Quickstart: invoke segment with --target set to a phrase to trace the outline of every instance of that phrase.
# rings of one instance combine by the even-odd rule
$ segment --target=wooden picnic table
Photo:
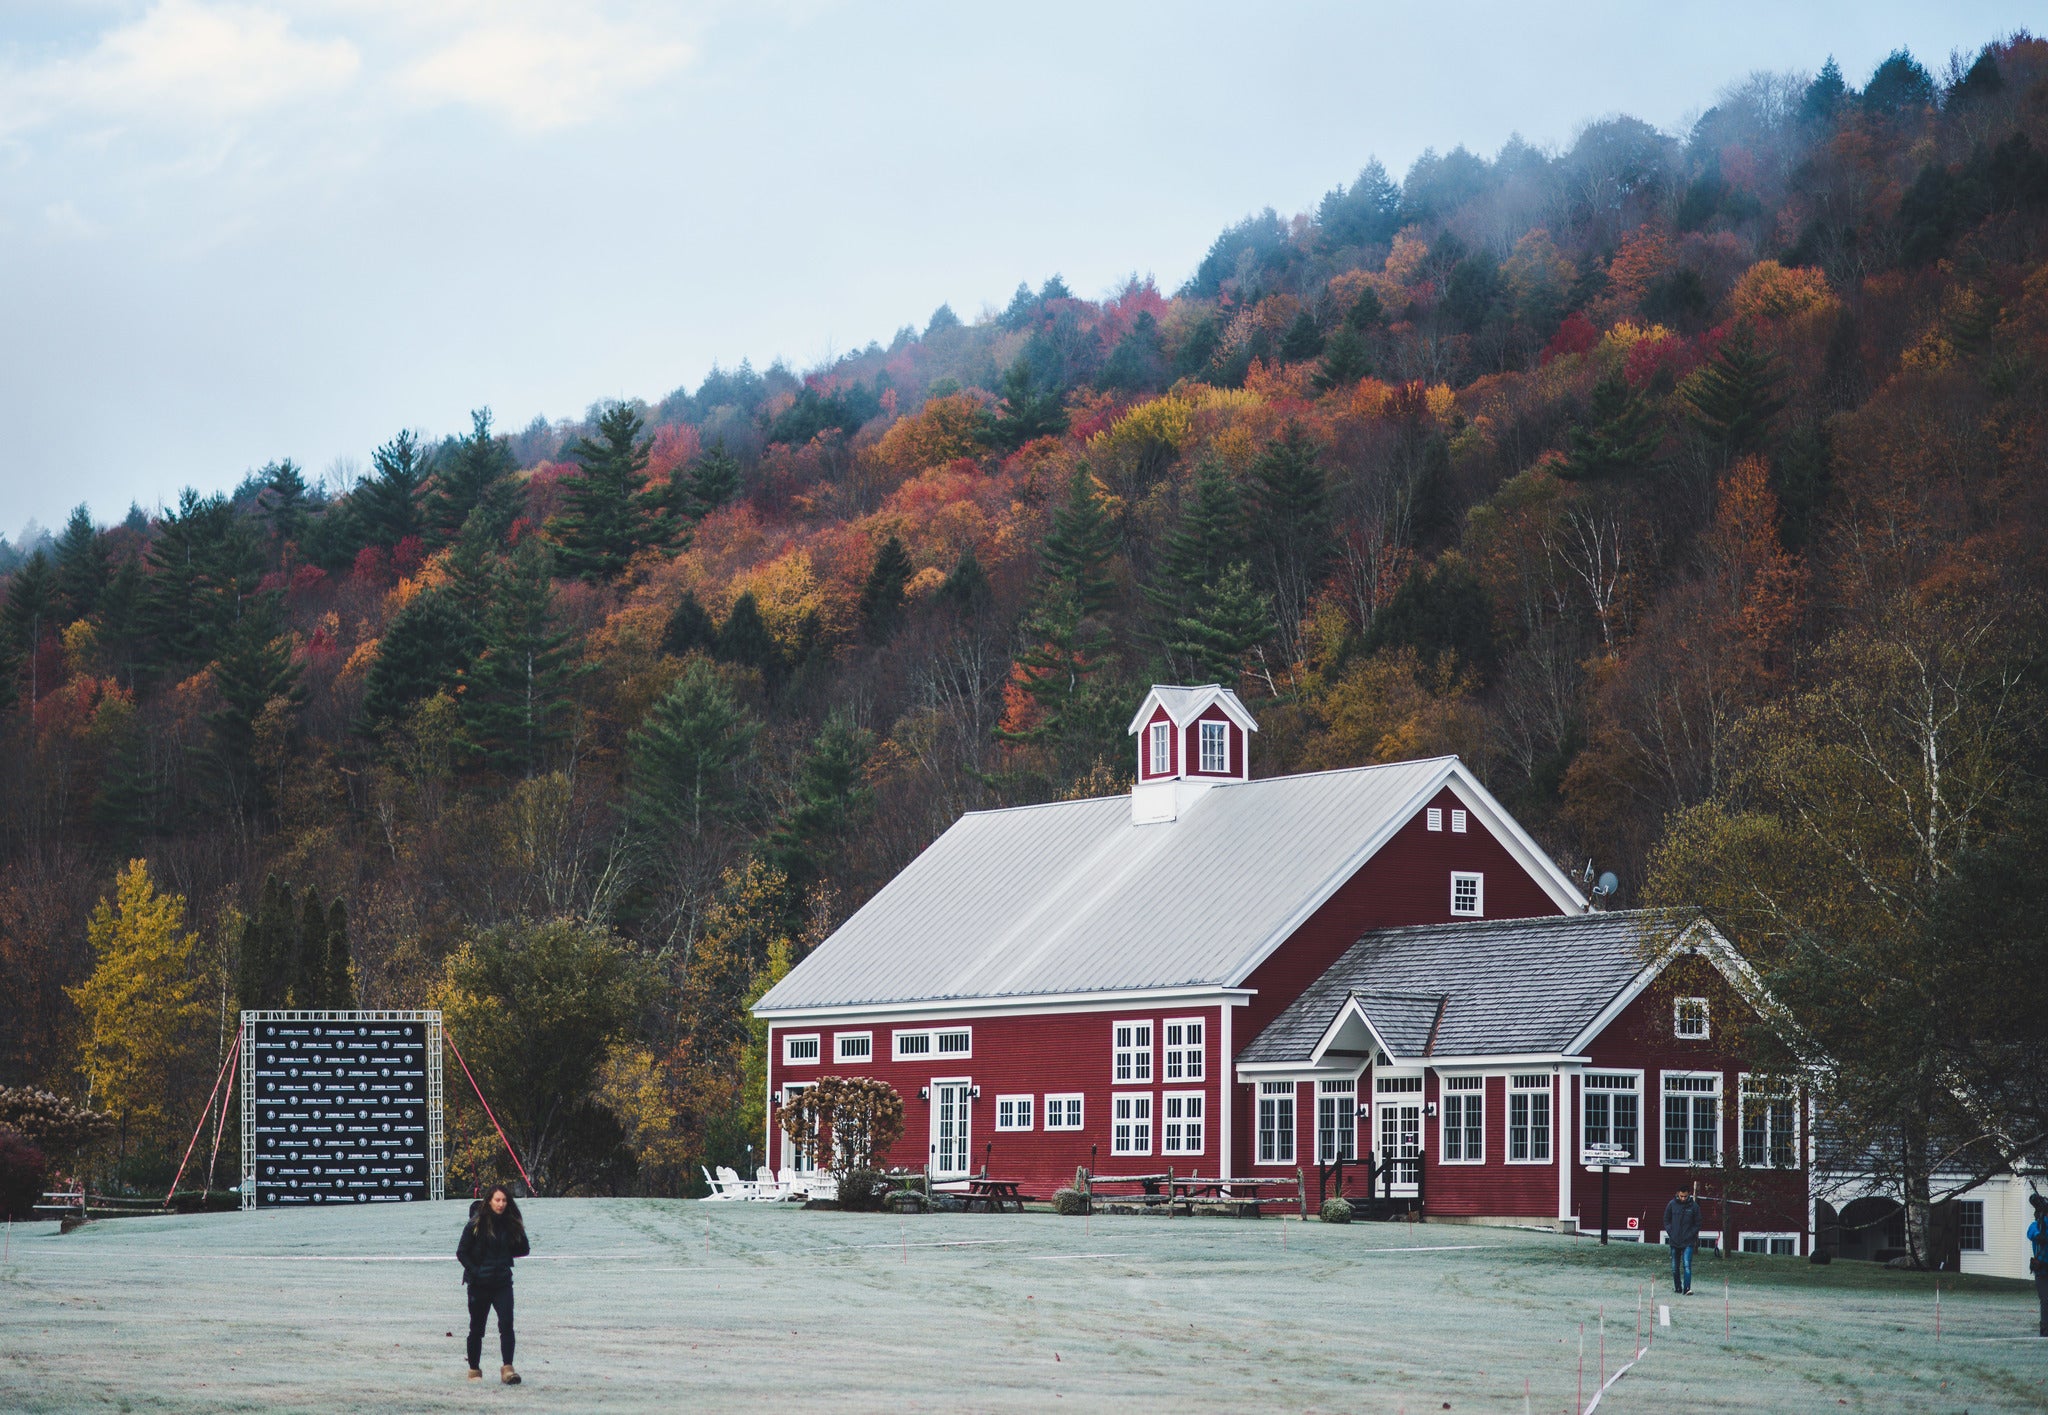
[[[1020,1192],[1020,1182],[985,1178],[970,1178],[967,1183],[967,1193],[963,1202],[968,1209],[978,1202],[985,1204],[991,1213],[1001,1212],[1004,1205],[1014,1203],[1018,1213],[1024,1212],[1024,1197]]]

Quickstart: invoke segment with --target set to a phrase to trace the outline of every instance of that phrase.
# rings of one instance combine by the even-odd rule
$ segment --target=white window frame
[[[1154,1094],[1149,1091],[1112,1091],[1111,1096],[1112,1154],[1116,1156],[1149,1156],[1153,1151],[1155,1120]]]
[[[1798,1256],[1801,1233],[1785,1231],[1759,1231],[1745,1230],[1738,1233],[1737,1252],[1753,1256]],[[1789,1251],[1784,1253],[1774,1253],[1769,1245],[1774,1242],[1789,1243]],[[1765,1245],[1760,1249],[1753,1249],[1748,1246],[1751,1242],[1760,1242]]]
[[[870,1062],[874,1061],[873,1034],[867,1031],[835,1033],[834,1057],[837,1063],[856,1062]],[[863,1041],[866,1045],[865,1053],[857,1055],[850,1054],[847,1049],[847,1043],[852,1041]]]
[[[1441,807],[1428,807],[1425,814],[1425,827],[1428,832],[1441,832],[1443,828],[1443,812]]]
[[[1205,1081],[1206,1017],[1167,1017],[1161,1021],[1161,1062],[1159,1079],[1163,1082],[1179,1083]],[[1195,1039],[1190,1041],[1188,1035],[1189,1028],[1195,1031]],[[1181,1029],[1177,1040],[1174,1034],[1176,1029]]]
[[[1710,1000],[1703,996],[1686,996],[1674,998],[1673,1035],[1679,1040],[1698,1041],[1710,1040],[1711,1035],[1711,1021]],[[1699,1027],[1698,1031],[1688,1030],[1688,1010],[1695,1007]]]
[[[1149,764],[1148,775],[1157,776],[1170,774],[1172,770],[1172,726],[1168,721],[1153,722],[1148,729]]]
[[[1450,811],[1450,833],[1468,833],[1469,815],[1465,809],[1455,808]]]
[[[1462,871],[1452,871],[1450,878],[1450,913],[1456,917],[1484,917],[1484,876],[1482,872]],[[1461,882],[1471,882],[1473,889],[1472,908],[1459,908],[1459,887]]]
[[[1157,1122],[1161,1144],[1160,1153],[1164,1155],[1200,1156],[1205,1152],[1207,1132],[1206,1091],[1196,1090],[1170,1091],[1162,1092],[1160,1112]],[[1187,1143],[1192,1130],[1193,1144]]]
[[[1985,1200],[1979,1199],[1957,1199],[1956,1226],[1960,1251],[1968,1253],[1983,1253],[1987,1250],[1986,1209]],[[1965,1233],[1964,1220],[1965,1210],[1975,1210],[1975,1245],[1963,1241]]]
[[[1485,1163],[1485,1076],[1457,1075],[1440,1077],[1439,1094],[1439,1138],[1440,1162],[1449,1165],[1475,1165]],[[1468,1113],[1476,1106],[1479,1117],[1478,1154],[1469,1154],[1472,1128]],[[1451,1121],[1454,1113],[1460,1117],[1456,1127]],[[1454,1130],[1457,1136],[1457,1144],[1453,1145]]]
[[[1256,1143],[1257,1163],[1264,1165],[1293,1165],[1297,1156],[1298,1100],[1296,1082],[1260,1082],[1257,1096],[1256,1123]],[[1279,1124],[1280,1107],[1284,1101],[1287,1122],[1284,1128]],[[1266,1120],[1270,1113],[1275,1122],[1269,1126]]]
[[[774,1130],[780,1142],[779,1150],[783,1167],[799,1173],[815,1172],[817,1168],[815,1136],[809,1146],[799,1147],[787,1131],[778,1125]],[[802,1090],[815,1086],[817,1081],[786,1082],[781,1088],[781,1101],[784,1106],[790,1104]]]
[[[1357,1097],[1358,1083],[1352,1080],[1319,1080],[1316,1090],[1316,1154],[1318,1164],[1335,1164],[1340,1157],[1346,1163],[1355,1163],[1357,1158],[1357,1129],[1360,1113]],[[1330,1111],[1331,1124],[1324,1124],[1326,1108]]]
[[[1796,1170],[1804,1167],[1802,1144],[1802,1108],[1796,1087],[1789,1094],[1774,1087],[1766,1090],[1753,1084],[1753,1073],[1739,1073],[1736,1135],[1737,1157],[1741,1167],[1751,1169]],[[1774,1102],[1789,1103],[1791,1132],[1786,1149],[1792,1159],[1789,1165],[1781,1166],[1770,1163],[1768,1156],[1775,1147],[1773,1133],[1768,1123],[1769,1107]],[[1748,1158],[1747,1137],[1750,1108],[1753,1103],[1765,1106],[1765,1160],[1754,1164]]]
[[[1085,1128],[1085,1096],[1081,1093],[1049,1093],[1044,1096],[1043,1129],[1047,1131],[1077,1131]],[[1070,1108],[1074,1111],[1073,1123],[1066,1123]]]
[[[1229,770],[1229,724],[1213,720],[1205,720],[1198,723],[1199,771],[1208,774],[1227,774]],[[1216,747],[1216,765],[1211,765],[1211,743]]]
[[[1112,1083],[1118,1085],[1149,1085],[1154,1079],[1155,1028],[1152,1019],[1121,1019],[1112,1022]],[[1129,1043],[1122,1042],[1123,1029],[1131,1029]]]
[[[822,1063],[823,1055],[821,1033],[784,1033],[782,1040],[783,1061],[785,1065],[804,1066],[816,1066]],[[802,1057],[793,1054],[794,1044],[808,1042],[813,1055]]]
[[[972,1059],[972,1028],[966,1026],[933,1028],[933,1056],[945,1060]],[[964,1037],[966,1041],[964,1046],[948,1048],[945,1043],[952,1037]]]
[[[1581,1074],[1579,1089],[1579,1111],[1577,1133],[1581,1154],[1590,1145],[1588,1122],[1588,1102],[1593,1095],[1599,1094],[1611,1097],[1616,1094],[1630,1095],[1635,1103],[1634,1141],[1630,1158],[1622,1163],[1631,1166],[1644,1164],[1644,1071],[1640,1069],[1602,1067],[1592,1068]],[[1631,1077],[1635,1083],[1632,1090],[1613,1088],[1595,1088],[1589,1084],[1593,1077]],[[1608,1110],[1609,1122],[1602,1127],[1613,1133],[1611,1100]]]
[[[1553,1162],[1556,1139],[1555,1088],[1552,1076],[1540,1073],[1511,1073],[1507,1079],[1506,1096],[1506,1127],[1503,1162],[1512,1165],[1549,1165]],[[1523,1142],[1528,1153],[1519,1159],[1515,1155],[1516,1130],[1515,1102],[1518,1097],[1524,1099]],[[1536,1099],[1542,1101],[1541,1154],[1537,1152],[1538,1130],[1534,1123]]]
[[[930,1029],[903,1029],[892,1032],[892,1058],[896,1061],[919,1061],[936,1060],[936,1034]],[[922,1049],[905,1051],[905,1041],[922,1038],[925,1044]]]
[[[1676,1069],[1659,1071],[1659,1167],[1684,1169],[1719,1168],[1723,1157],[1726,1112],[1723,1079],[1720,1072]],[[1668,1147],[1668,1112],[1673,1096],[1683,1096],[1687,1102],[1687,1159],[1671,1160]],[[1713,1148],[1710,1157],[1704,1159],[1693,1157],[1693,1147],[1696,1130],[1694,1119],[1695,1098],[1711,1097],[1714,1104]],[[1712,1081],[1712,1089],[1688,1088],[1673,1092],[1668,1083],[1674,1080],[1687,1081]]]
[[[1036,1110],[1034,1093],[997,1095],[993,1129],[999,1132],[1027,1132],[1033,1130]],[[1007,1124],[1005,1118],[1006,1109],[1011,1113]]]

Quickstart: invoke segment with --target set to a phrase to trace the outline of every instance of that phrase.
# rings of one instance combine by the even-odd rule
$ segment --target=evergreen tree
[[[1849,96],[1849,91],[1837,61],[1830,55],[1819,74],[1811,81],[1802,97],[1800,116],[1807,122],[1817,123],[1831,120]]]
[[[761,616],[756,597],[750,590],[738,596],[718,634],[713,650],[714,656],[721,661],[758,669],[771,685],[778,681],[784,665],[780,648]]]
[[[367,544],[393,548],[408,537],[421,536],[425,529],[422,500],[428,473],[427,460],[414,434],[407,429],[373,453],[374,474],[357,488],[350,499]]]
[[[993,605],[994,590],[976,555],[973,545],[969,543],[963,549],[953,569],[937,591],[936,599],[963,617],[978,616]]]
[[[479,530],[494,543],[499,543],[519,513],[519,492],[512,478],[514,460],[506,439],[492,435],[492,416],[489,408],[472,411],[472,433],[458,440],[437,459],[424,513],[429,542],[437,547],[455,541],[473,515],[479,517]]]
[[[1719,344],[1710,360],[1687,379],[1681,390],[1690,423],[1729,459],[1760,448],[1768,437],[1771,422],[1789,401],[1780,390],[1784,370],[1775,356],[1758,344],[1750,328],[1744,323]]]
[[[148,834],[154,825],[154,782],[149,766],[146,743],[132,703],[126,700],[109,700],[95,714],[94,730],[104,743],[105,762],[91,807],[93,825],[116,857],[133,857],[135,844]]]
[[[574,675],[569,661],[568,632],[555,625],[550,553],[539,536],[522,539],[500,576],[482,626],[478,656],[461,677],[464,736],[469,746],[496,769],[532,776],[540,769],[549,750],[566,735],[571,708],[570,689]]]
[[[1652,464],[1661,436],[1654,412],[1642,394],[1632,388],[1621,374],[1615,373],[1601,379],[1593,390],[1586,421],[1569,428],[1569,451],[1559,473],[1571,480],[1612,480],[1636,477]]]
[[[273,534],[282,542],[297,542],[303,534],[309,519],[308,489],[300,469],[288,458],[264,469],[264,500],[267,504],[267,512]]]
[[[337,895],[328,908],[325,927],[327,951],[327,1006],[338,1010],[352,1010],[359,1006],[351,964],[347,912],[343,900]],[[310,888],[307,893],[307,906],[309,917],[315,906]]]
[[[261,804],[265,795],[255,759],[258,720],[273,701],[282,700],[295,710],[305,695],[274,594],[252,597],[236,627],[229,633],[213,666],[213,683],[221,705],[206,717],[212,740],[211,750],[217,783],[231,803],[253,807]]]
[[[564,510],[550,522],[550,532],[560,546],[563,572],[599,582],[615,578],[638,552],[651,547],[669,548],[679,536],[675,508],[668,504],[667,488],[648,489],[645,470],[651,445],[640,438],[644,420],[634,406],[620,402],[605,409],[597,420],[597,439],[579,437],[566,451],[581,465],[580,474],[564,480]]]
[[[133,687],[137,669],[144,656],[142,615],[145,607],[146,585],[140,562],[133,555],[123,560],[115,569],[100,596],[94,619],[99,647],[116,675],[125,686]]]
[[[1113,540],[1110,520],[1097,489],[1095,479],[1086,467],[1078,465],[1069,483],[1067,500],[1056,511],[1040,553],[1045,575],[1068,586],[1081,613],[1088,616],[1100,613],[1110,606],[1115,587],[1109,571]]]
[[[859,597],[858,610],[865,636],[872,644],[885,642],[900,624],[906,602],[906,588],[913,574],[913,567],[898,537],[891,534],[879,550]]]
[[[149,550],[150,573],[141,614],[142,642],[151,665],[181,668],[209,662],[237,621],[242,598],[253,590],[263,571],[262,547],[223,495],[201,498],[188,487],[180,496],[177,511],[163,516]]]
[[[1003,450],[1014,450],[1039,437],[1057,436],[1066,430],[1069,421],[1058,389],[1039,390],[1029,361],[1020,357],[1004,372],[999,389],[1001,402],[999,415],[988,431],[990,444]]]
[[[1299,422],[1291,421],[1253,464],[1250,489],[1251,560],[1260,585],[1269,593],[1281,628],[1291,635],[1328,570],[1335,548],[1328,490],[1317,447]]]
[[[1323,352],[1324,338],[1311,312],[1303,307],[1283,334],[1279,347],[1281,361],[1289,363],[1300,362],[1318,357]]]
[[[110,555],[83,504],[72,511],[63,533],[56,542],[54,587],[66,618],[71,621],[89,617],[95,610],[110,577]]]
[[[1166,384],[1167,364],[1155,317],[1150,311],[1140,311],[1131,326],[1120,339],[1105,362],[1097,381],[1098,389],[1136,394],[1157,390]]]
[[[626,816],[633,838],[642,852],[667,853],[700,847],[708,835],[743,824],[752,812],[751,780],[761,725],[746,712],[712,664],[695,658],[629,738]]]
[[[440,691],[453,689],[479,650],[479,626],[447,590],[434,587],[417,595],[399,611],[378,641],[376,655],[366,675],[361,715],[362,730],[368,733],[380,732],[402,721],[414,705]]]
[[[1494,607],[1485,587],[1459,554],[1450,550],[1427,570],[1414,570],[1375,619],[1365,645],[1369,651],[1392,645],[1414,647],[1423,661],[1434,667],[1446,653],[1454,655],[1458,668],[1485,672],[1492,666]]]
[[[1173,622],[1191,610],[1203,588],[1217,580],[1229,564],[1246,556],[1242,502],[1235,484],[1221,464],[1205,460],[1196,472],[1191,498],[1185,503],[1180,519],[1163,541],[1158,570],[1145,593],[1170,633]]]
[[[1234,688],[1242,675],[1246,655],[1273,632],[1271,600],[1254,587],[1247,562],[1233,562],[1214,582],[1203,586],[1188,611],[1175,619],[1167,650],[1176,670],[1185,669],[1189,683],[1215,682]]]
[[[661,643],[662,652],[682,657],[697,651],[709,652],[715,647],[718,637],[717,626],[692,590],[686,590],[667,620]]]
[[[6,668],[8,694],[32,706],[54,684],[39,682],[39,651],[44,641],[57,632],[62,614],[47,554],[39,547],[11,577],[4,611],[0,611],[0,667]]]
[[[273,1009],[291,1006],[290,995],[298,975],[296,937],[289,896],[274,875],[265,877],[255,909],[243,917],[236,955],[236,990],[239,1007],[244,1010]]]
[[[291,1006],[300,1008],[322,1009],[334,1006],[330,999],[330,962],[325,913],[319,904],[315,890],[308,886],[294,911],[291,889],[286,887],[283,894],[288,923],[294,930],[292,955],[294,962]]]
[[[1315,376],[1315,386],[1324,391],[1354,384],[1372,373],[1373,369],[1368,338],[1362,331],[1346,320],[1330,338],[1324,347],[1322,363]]]
[[[823,878],[853,827],[865,816],[872,794],[863,777],[874,746],[873,736],[837,711],[828,717],[799,768],[793,798],[765,842],[767,862],[787,878],[789,903],[797,908],[813,885]]]
[[[687,479],[692,519],[700,519],[730,502],[738,495],[742,480],[742,468],[721,439],[698,457],[689,468]]]

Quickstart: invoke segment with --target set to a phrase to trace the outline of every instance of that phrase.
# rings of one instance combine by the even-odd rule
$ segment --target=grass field
[[[52,1225],[14,1226],[0,1261],[0,1407],[35,1411],[275,1409],[782,1409],[1255,1408],[1362,1411],[1524,1411],[1569,1411],[1578,1397],[1581,1323],[1587,1401],[1598,1389],[1600,1313],[1609,1373],[1632,1355],[1638,1297],[1653,1282],[1674,1323],[1599,1405],[1603,1411],[2036,1411],[2048,1404],[2048,1341],[2036,1340],[2032,1289],[2007,1281],[1943,1278],[1938,1339],[1931,1277],[1759,1257],[1701,1260],[1693,1298],[1671,1298],[1662,1251],[1471,1227],[985,1215],[863,1216],[696,1202],[552,1200],[526,1206],[535,1254],[518,1268],[519,1389],[462,1382],[463,1295],[452,1253],[464,1210],[459,1204],[106,1221],[60,1238]]]

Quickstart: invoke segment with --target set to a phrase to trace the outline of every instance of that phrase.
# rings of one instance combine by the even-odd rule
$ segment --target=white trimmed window
[[[939,1056],[958,1059],[971,1057],[971,1029],[961,1028],[942,1030],[936,1033],[936,1051]]]
[[[1710,1035],[1710,1023],[1709,1000],[1704,997],[1678,997],[1674,1004],[1674,1033],[1679,1039],[1696,1040],[1707,1040]]]
[[[1171,725],[1166,722],[1155,722],[1150,726],[1148,734],[1149,746],[1149,773],[1156,776],[1171,773]]]
[[[1206,773],[1224,773],[1228,771],[1228,751],[1227,724],[1220,722],[1204,721],[1199,724],[1200,770]]]
[[[1452,809],[1450,813],[1450,828],[1452,833],[1468,833],[1468,812],[1463,809]]]
[[[1400,1076],[1376,1075],[1374,1087],[1376,1093],[1382,1095],[1422,1094],[1423,1089],[1423,1079],[1420,1075]]]
[[[1542,1073],[1510,1075],[1508,1095],[1508,1163],[1548,1164],[1551,1159],[1551,1077]]]
[[[1258,1157],[1261,1164],[1293,1164],[1295,1155],[1295,1084],[1291,1082],[1261,1082],[1258,1100]]]
[[[926,1031],[895,1031],[893,1035],[893,1055],[895,1060],[915,1060],[929,1058],[934,1054],[934,1042],[933,1033]]]
[[[1441,1155],[1446,1163],[1476,1164],[1484,1162],[1484,1078],[1479,1076],[1449,1076],[1442,1079]]]
[[[1113,1093],[1112,1098],[1113,1113],[1112,1136],[1112,1153],[1116,1155],[1149,1155],[1152,1151],[1153,1096],[1148,1093]]]
[[[1739,1234],[1739,1249],[1742,1253],[1778,1256],[1797,1256],[1800,1234],[1780,1232],[1760,1232],[1744,1231]]]
[[[1662,1072],[1663,1164],[1671,1166],[1710,1166],[1720,1163],[1720,1104],[1721,1078],[1718,1073]]]
[[[1153,1024],[1150,1020],[1140,1021],[1133,1020],[1113,1022],[1113,1081],[1120,1083],[1135,1082],[1143,1084],[1153,1079]]]
[[[1452,915],[1478,917],[1483,915],[1483,874],[1474,872],[1452,872],[1451,877],[1451,892],[1450,911]]]
[[[1033,1128],[1034,1106],[1034,1096],[1029,1094],[998,1096],[996,1100],[996,1114],[995,1129],[999,1131],[1028,1131]]]
[[[1985,1252],[1985,1206],[1983,1200],[1959,1200],[1957,1204],[1957,1225],[1959,1248],[1966,1252]]]
[[[1074,1093],[1062,1094],[1049,1094],[1045,1096],[1044,1130],[1079,1130],[1083,1128],[1083,1095]]]
[[[1582,1080],[1581,1136],[1584,1148],[1590,1150],[1610,1146],[1618,1147],[1623,1153],[1622,1163],[1636,1164],[1641,1159],[1640,1110],[1641,1072],[1588,1072]]]
[[[1741,1139],[1741,1161],[1744,1167],[1794,1169],[1800,1167],[1797,1094],[1789,1084],[1743,1074],[1739,1079],[1739,1124]]]
[[[783,1041],[783,1056],[785,1064],[816,1065],[821,1059],[820,1036],[816,1033],[815,1034],[785,1035]]]
[[[1166,1019],[1163,1024],[1163,1081],[1197,1081],[1205,1078],[1204,1044],[1206,1020],[1199,1018]]]
[[[1318,1163],[1353,1162],[1356,1158],[1356,1082],[1349,1080],[1325,1080],[1319,1082],[1317,1101]]]
[[[872,1059],[873,1049],[872,1034],[868,1032],[840,1033],[835,1035],[835,1059],[840,1062],[864,1062]]]
[[[1441,808],[1431,807],[1426,810],[1426,830],[1433,832],[1441,832],[1443,828],[1443,812]]]
[[[1160,1122],[1163,1155],[1201,1155],[1204,1151],[1205,1109],[1205,1092],[1165,1092],[1161,1098],[1162,1110]]]

